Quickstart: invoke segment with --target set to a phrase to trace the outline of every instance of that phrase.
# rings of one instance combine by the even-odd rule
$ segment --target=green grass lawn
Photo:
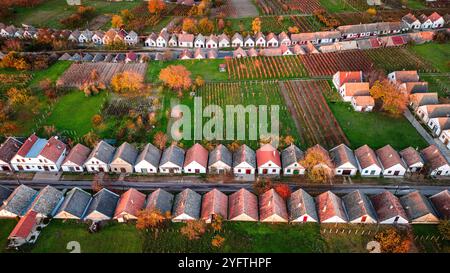
[[[224,62],[224,60],[218,59],[203,59],[201,60],[184,60],[162,61],[153,61],[149,62],[146,79],[149,82],[159,82],[159,74],[161,69],[165,68],[170,65],[182,65],[186,67],[192,74],[192,78],[195,79],[195,77],[200,76],[206,81],[222,81],[227,80],[227,72],[219,72],[219,65]]]
[[[320,0],[320,2],[321,6],[325,8],[328,12],[332,13],[345,12],[351,12],[356,10],[346,1],[344,0]]]
[[[115,253],[119,252],[134,253],[142,252],[142,238],[141,234],[133,225],[121,224],[115,222],[109,224],[98,232],[93,234],[89,233],[87,224],[69,221],[65,222],[54,219],[43,231],[35,244],[30,251],[40,253],[67,253],[71,251],[66,249],[67,245],[70,241],[76,241],[80,243],[81,253]]]
[[[38,86],[39,82],[45,79],[49,79],[54,82],[65,72],[65,70],[69,68],[72,63],[71,61],[58,61],[55,63],[47,69],[38,71],[35,71],[31,72],[33,75],[33,79],[29,82],[29,87],[33,88]]]
[[[428,44],[417,45],[410,47],[410,51],[411,50],[419,55],[424,59],[432,63],[433,66],[441,72],[450,72],[449,57],[450,47],[450,43],[441,44],[437,43],[426,43]]]
[[[349,103],[339,102],[330,102],[329,105],[332,111],[350,142],[353,149],[355,149],[365,144],[369,145],[373,149],[381,148],[385,145],[389,144],[394,148],[398,150],[405,148],[409,146],[422,148],[428,146],[423,139],[407,120],[402,116],[397,118],[381,112],[373,112],[365,113],[355,112]]]
[[[0,222],[0,253],[5,251],[5,249],[7,246],[7,239],[9,235],[18,221],[15,219],[1,219]]]
[[[439,96],[445,98],[449,98],[450,94],[450,77],[444,75],[440,76],[426,76],[420,75],[420,79],[423,81],[427,81],[428,83],[429,91],[432,92],[437,92]]]
[[[45,121],[44,125],[53,125],[60,131],[66,130],[75,132],[77,136],[82,136],[91,130],[92,126],[91,120],[93,115],[97,114],[100,111],[107,94],[103,91],[96,96],[86,97],[82,91],[75,90],[59,98],[55,104],[51,113],[47,120]]]
[[[411,9],[425,9],[426,7],[426,5],[424,5],[425,1],[419,0],[408,0],[407,3],[407,7]]]
[[[437,241],[424,239],[428,236],[430,237],[434,236],[436,237],[441,235],[436,225],[428,225],[424,224],[420,225],[412,225],[414,235],[420,237],[414,241],[421,252],[432,253],[450,253],[450,241],[446,240],[441,240]],[[422,239],[419,238],[423,235]]]
[[[26,8],[15,8],[15,14],[7,21],[18,26],[24,23],[33,25],[37,27],[48,27],[61,28],[60,20],[67,17],[75,12],[77,8],[76,6],[69,6],[65,1],[57,0],[46,0],[45,2],[34,7]],[[127,1],[115,2],[100,0],[83,0],[83,5],[95,7],[97,14],[106,14],[117,13],[124,9],[130,9],[142,3],[139,1]]]
[[[283,31],[287,32],[289,27],[291,27],[295,25],[291,18],[288,16],[283,16],[283,21],[278,21],[278,16],[261,16],[261,31],[265,33],[273,32],[277,34]],[[244,17],[242,18],[227,18],[225,22],[227,27],[229,31],[236,32],[247,33],[251,32],[252,27],[252,23],[255,17]]]

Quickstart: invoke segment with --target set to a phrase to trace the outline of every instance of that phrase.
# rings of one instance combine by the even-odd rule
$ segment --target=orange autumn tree
[[[306,151],[304,159],[300,163],[305,167],[306,173],[309,179],[315,182],[324,182],[329,181],[333,178],[334,174],[332,170],[333,164],[330,157],[328,156],[327,151],[318,145],[317,145],[310,148]]]
[[[154,136],[153,141],[154,145],[158,148],[162,150],[164,149],[167,143],[168,138],[166,134],[160,131],[158,131]]]
[[[285,184],[277,184],[273,187],[276,193],[277,192],[280,196],[281,197],[285,200],[286,200],[290,197],[291,193],[291,189],[290,189],[289,185]]]
[[[198,25],[198,31],[204,35],[208,35],[212,33],[214,29],[214,23],[206,17],[200,19]]]
[[[182,26],[182,30],[189,33],[195,33],[197,32],[197,28],[195,19],[189,18],[184,18],[183,21]]]
[[[196,240],[200,238],[206,231],[207,227],[206,223],[202,220],[195,220],[185,223],[187,224],[180,229],[181,234],[185,236],[190,240]]]
[[[397,86],[392,84],[387,80],[381,81],[376,81],[371,88],[370,91],[371,96],[376,100],[381,101],[381,109],[385,111],[394,115],[401,115],[405,110],[407,106],[408,101],[408,97],[406,93],[402,92]]]
[[[148,9],[151,15],[152,14],[158,14],[162,12],[165,8],[165,4],[163,0],[149,0],[148,5]]]
[[[143,77],[139,74],[135,72],[129,71],[124,71],[126,72],[118,73],[112,77],[111,82],[111,87],[114,92],[119,93],[136,93],[140,91],[144,88]]]
[[[159,75],[159,79],[167,86],[173,90],[180,91],[189,89],[192,85],[191,72],[182,65],[171,65],[163,69],[162,69]]]
[[[142,210],[141,210],[137,213],[137,217],[136,228],[141,230],[145,229],[152,228],[162,227],[165,223],[170,217],[170,213],[163,214],[157,210],[153,210],[146,209]]]
[[[261,31],[261,19],[258,17],[256,17],[252,22],[252,30],[255,34]]]
[[[381,248],[381,252],[386,253],[405,253],[409,251],[411,243],[409,239],[400,235],[398,231],[394,228],[390,228],[380,232],[375,235],[375,240],[380,243]]]
[[[111,20],[111,24],[113,28],[118,28],[122,27],[124,23],[123,24],[123,20],[121,16],[119,15],[113,15]]]

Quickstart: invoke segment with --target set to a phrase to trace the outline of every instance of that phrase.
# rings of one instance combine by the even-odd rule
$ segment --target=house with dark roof
[[[281,171],[281,163],[279,151],[274,147],[270,144],[265,144],[256,151],[256,159],[258,171],[258,174],[263,175],[279,175]]]
[[[171,174],[177,173],[181,173],[183,168],[184,163],[185,153],[184,149],[180,148],[176,144],[172,144],[172,145],[165,149],[164,150],[159,165],[159,169],[160,173]]]
[[[3,205],[0,208],[0,218],[14,218],[23,216],[27,211],[37,194],[37,191],[25,185],[21,184],[21,185],[14,189],[7,199],[3,201]]]
[[[291,194],[287,201],[287,206],[289,214],[289,218],[290,222],[318,222],[318,217],[314,200],[314,198],[302,189],[298,189],[298,190],[292,193]]]
[[[408,13],[408,14],[402,17],[402,21],[411,29],[420,29],[421,25],[420,21],[411,13]]]
[[[446,220],[450,220],[450,194],[449,190],[444,190],[430,197],[430,200],[434,206],[434,207],[439,214],[440,218]]]
[[[76,187],[67,192],[65,197],[57,212],[53,218],[58,219],[79,219],[77,220],[83,219],[86,212],[92,199],[91,194],[77,187]]]
[[[243,143],[233,154],[233,171],[235,175],[254,174],[255,174],[256,164],[256,157],[255,153],[251,148],[244,144]]]
[[[383,169],[382,175],[386,177],[403,177],[407,169],[405,164],[396,150],[394,149],[389,144],[377,150],[376,149],[376,153]]]
[[[301,162],[304,158],[304,154],[296,145],[292,144],[291,144],[282,151],[281,156],[281,161],[284,175],[302,175],[306,172],[304,166],[302,166]]]
[[[406,213],[412,224],[434,224],[439,223],[438,215],[434,209],[430,201],[423,195],[418,191],[414,191],[401,197],[400,196],[400,201]]]
[[[10,163],[14,156],[16,155],[23,143],[17,139],[13,137],[9,137],[1,144],[0,149],[0,170],[3,171],[10,171],[14,170]]]
[[[232,37],[231,42],[231,46],[236,48],[239,47],[243,47],[244,45],[244,40],[242,36],[237,31]]]
[[[109,165],[112,172],[119,173],[132,173],[134,169],[134,165],[137,157],[138,156],[138,152],[134,146],[126,142],[124,142],[117,148],[115,153]]]
[[[401,91],[406,93],[409,95],[411,94],[424,93],[428,92],[428,82],[406,82],[398,85],[398,87]]]
[[[22,245],[26,243],[31,243],[35,242],[39,234],[38,227],[42,222],[42,218],[39,217],[37,212],[33,211],[29,211],[21,218],[12,231],[8,237],[9,245],[11,247],[17,247]]]
[[[342,198],[347,214],[350,223],[377,223],[377,217],[375,211],[369,198],[363,193],[359,190],[356,190],[350,193],[349,193]]]
[[[399,152],[399,153],[404,163],[406,164],[407,172],[411,173],[420,172],[424,166],[424,162],[419,152],[415,149],[411,147],[409,147]]]
[[[91,151],[89,148],[81,144],[76,144],[70,151],[67,156],[64,160],[61,166],[62,171],[67,172],[83,172],[84,170],[84,164],[88,157]]]
[[[259,213],[261,222],[288,222],[289,218],[287,211],[286,202],[274,189],[270,189],[259,196]]]
[[[203,195],[202,199],[201,214],[201,219],[209,223],[213,221],[215,217],[220,216],[224,220],[228,220],[228,196],[216,189],[214,189]]]
[[[229,196],[228,205],[229,203],[229,221],[258,221],[259,217],[258,216],[258,201],[256,195],[243,188],[236,192],[235,192]]]
[[[115,150],[115,148],[109,144],[102,140],[97,144],[92,151],[84,164],[85,167],[88,172],[109,172],[109,165],[113,158]]]
[[[3,203],[10,195],[13,191],[8,188],[4,186],[0,185],[0,204],[4,204]]]
[[[328,191],[319,195],[315,198],[317,210],[319,217],[321,223],[344,223],[348,222],[348,220],[342,200],[336,195],[330,191]]]
[[[84,220],[90,220],[94,222],[109,220],[114,216],[115,210],[120,196],[116,194],[105,188],[103,188],[98,192],[94,195],[87,210],[85,215]]]
[[[146,209],[152,211],[157,211],[164,215],[169,214],[171,214],[174,199],[174,195],[166,191],[161,189],[158,189],[147,196]]]
[[[358,167],[356,159],[352,150],[344,144],[341,144],[336,147],[330,150],[330,156],[335,167],[335,175],[348,175],[352,176],[357,174]]]
[[[409,96],[409,103],[412,109],[416,112],[420,106],[439,104],[438,95],[435,91],[434,93],[430,92],[431,93],[414,93]]]
[[[186,173],[206,173],[206,171],[208,163],[208,150],[205,149],[201,144],[197,143],[196,143],[186,151],[186,154],[183,167],[183,172]]]
[[[178,222],[182,221],[195,220],[199,219],[200,215],[201,205],[201,195],[190,189],[187,188],[175,196],[172,214],[173,218],[172,219],[173,222]]]
[[[308,153],[308,150],[314,150],[315,152],[320,154],[323,159],[325,159],[324,162],[318,162],[316,165],[312,166],[312,169],[320,168],[324,170],[326,170],[330,172],[334,172],[334,165],[330,156],[329,152],[319,144],[317,144],[312,147],[308,149],[306,153]]]
[[[124,222],[129,220],[133,220],[137,219],[138,212],[144,208],[145,203],[146,199],[146,195],[142,193],[135,189],[132,188],[127,191],[121,195],[116,208],[113,219],[117,220],[119,222]]]
[[[16,171],[52,172],[58,172],[66,154],[66,145],[55,136],[52,137],[48,140],[39,138],[34,134],[27,138],[14,157],[11,160],[11,164]]]
[[[363,145],[354,151],[355,156],[358,164],[359,173],[363,176],[379,176],[382,171],[381,164],[380,164],[376,155],[374,151],[367,145]]]
[[[39,217],[46,218],[53,217],[56,211],[63,200],[63,192],[51,186],[48,185],[41,190],[40,190],[31,205],[29,210],[36,211]]]
[[[408,218],[398,198],[388,191],[383,192],[371,197],[371,201],[377,215],[380,224],[408,224]]]
[[[219,144],[209,153],[208,162],[208,173],[211,174],[221,174],[228,173],[231,171],[232,165],[232,155],[231,153],[225,145],[221,144]]]
[[[140,173],[146,174],[149,173],[157,173],[158,170],[162,152],[156,147],[152,144],[148,143],[144,148],[140,154],[138,156],[135,162],[134,168],[135,172]]]
[[[421,151],[422,158],[423,158],[425,162],[425,166],[427,167],[429,175],[434,177],[435,176],[449,176],[450,174],[450,166],[446,158],[445,157],[439,150],[435,145],[431,145]]]
[[[428,123],[430,119],[434,118],[445,117],[450,117],[450,104],[434,104],[430,105],[423,105],[418,107],[416,113],[419,117],[424,123]]]

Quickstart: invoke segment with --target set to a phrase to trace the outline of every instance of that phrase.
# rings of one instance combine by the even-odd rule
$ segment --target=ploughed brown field
[[[140,74],[144,79],[147,68],[147,63],[131,63],[127,64],[123,63],[105,63],[100,62],[100,63],[73,63],[57,81],[57,86],[67,88],[80,88],[85,81],[89,80],[92,71],[96,70],[99,76],[99,81],[100,81],[106,84],[110,83],[112,78],[115,74],[120,73],[127,71],[134,72]]]

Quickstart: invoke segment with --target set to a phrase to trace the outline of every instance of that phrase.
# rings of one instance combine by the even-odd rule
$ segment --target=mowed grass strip
[[[92,126],[92,122],[91,121],[92,117],[100,111],[107,94],[104,90],[99,94],[94,96],[86,97],[82,91],[74,90],[59,98],[55,104],[51,113],[44,125],[54,125],[59,130],[75,131],[78,136],[82,136],[91,130]]]
[[[109,223],[97,233],[89,233],[87,224],[74,221],[65,221],[53,219],[49,225],[44,229],[31,251],[39,253],[67,253],[71,251],[67,249],[67,244],[72,241],[80,242],[81,252],[85,253],[138,253],[142,252],[142,237],[140,232],[136,229],[134,225],[114,222]]]
[[[377,149],[389,144],[394,148],[398,150],[403,149],[410,146],[422,148],[427,146],[426,142],[418,133],[415,129],[403,116],[399,117],[394,117],[382,112],[369,112],[367,113],[355,112],[349,103],[339,102],[332,102],[328,104],[350,142],[353,150],[365,144],[369,145],[372,149]]]
[[[0,253],[5,252],[8,243],[8,239],[7,239],[9,235],[14,228],[15,226],[18,222],[18,220],[14,219],[1,219],[0,222]]]

